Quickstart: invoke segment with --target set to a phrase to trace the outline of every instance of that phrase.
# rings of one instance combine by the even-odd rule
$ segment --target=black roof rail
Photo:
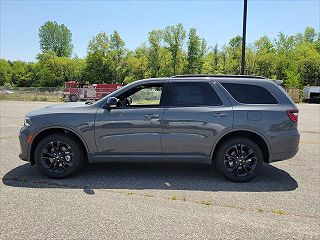
[[[228,78],[250,78],[261,79],[265,79],[265,78],[261,76],[249,75],[214,75],[198,74],[187,74],[183,75],[179,75],[171,76],[171,78],[181,78],[198,77],[211,77]]]

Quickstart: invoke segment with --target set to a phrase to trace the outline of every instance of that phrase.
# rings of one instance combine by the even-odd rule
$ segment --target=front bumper
[[[30,138],[32,138],[32,133],[28,127],[24,126],[25,127],[22,127],[19,134],[19,138],[21,153],[19,154],[19,158],[22,160],[26,161],[30,161],[29,152],[30,142]]]

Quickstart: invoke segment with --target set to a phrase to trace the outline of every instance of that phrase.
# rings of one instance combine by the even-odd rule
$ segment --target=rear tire
[[[71,94],[69,97],[70,102],[78,102],[79,101],[79,97],[75,94]]]
[[[52,134],[42,139],[36,146],[34,155],[35,163],[37,168],[40,172],[48,177],[57,179],[64,178],[68,177],[74,174],[80,170],[84,162],[85,158],[85,154],[81,148],[81,146],[76,139],[68,135],[60,133],[55,133],[57,134]]]
[[[224,177],[232,181],[241,182],[246,182],[251,180],[256,177],[261,168],[263,164],[263,155],[261,150],[259,146],[251,140],[247,138],[239,137],[234,137],[236,138],[231,138],[222,143],[217,150],[214,161],[215,161],[217,169]]]

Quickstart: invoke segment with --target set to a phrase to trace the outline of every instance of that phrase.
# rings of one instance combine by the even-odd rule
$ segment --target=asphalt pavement
[[[299,104],[299,129],[301,134],[300,149],[297,155],[292,159],[263,166],[261,174],[249,183],[236,183],[225,180],[212,169],[202,165],[174,164],[120,164],[110,163],[89,165],[73,178],[61,180],[54,180],[44,177],[33,167],[19,159],[18,155],[20,151],[18,135],[25,113],[54,103],[44,102],[8,102],[0,101],[0,239],[212,239],[320,239],[320,105],[312,104]]]

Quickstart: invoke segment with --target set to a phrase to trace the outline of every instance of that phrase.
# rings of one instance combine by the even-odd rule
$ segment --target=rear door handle
[[[214,113],[214,116],[217,117],[228,117],[228,114],[227,113],[217,112],[219,113]]]
[[[147,114],[146,113],[145,118],[150,119],[158,118],[161,116],[158,114]]]

